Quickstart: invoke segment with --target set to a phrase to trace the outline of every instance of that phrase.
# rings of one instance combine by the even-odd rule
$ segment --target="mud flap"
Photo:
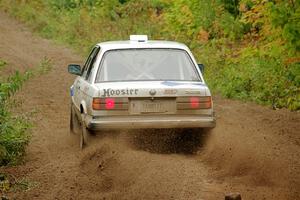
[[[90,139],[91,135],[91,134],[87,127],[85,123],[85,114],[81,114],[81,127],[80,142],[80,148],[82,149],[89,144]]]
[[[80,127],[80,123],[77,116],[76,115],[74,108],[74,106],[71,102],[70,111],[70,123],[69,121],[70,127],[70,133],[73,134],[78,133],[79,127]]]

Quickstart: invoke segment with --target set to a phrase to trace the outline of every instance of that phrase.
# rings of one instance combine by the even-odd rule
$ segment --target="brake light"
[[[105,107],[107,110],[114,109],[115,105],[115,100],[112,98],[106,98],[105,101]]]
[[[191,108],[199,108],[199,98],[197,97],[191,97],[190,100],[190,104]]]
[[[211,96],[201,96],[197,97],[190,97],[190,108],[193,109],[208,109],[212,107],[212,101]]]
[[[212,106],[212,101],[211,96],[187,96],[183,97],[177,97],[176,101],[177,105],[177,109],[180,110],[191,110],[206,109],[210,109]]]

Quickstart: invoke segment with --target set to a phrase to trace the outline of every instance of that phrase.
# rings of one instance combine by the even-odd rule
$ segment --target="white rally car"
[[[129,41],[121,41],[105,42],[97,44],[92,50],[83,67],[81,69],[80,65],[72,64],[68,66],[68,71],[73,74],[78,75],[74,83],[71,87],[71,120],[70,127],[72,132],[74,129],[74,124],[77,120],[81,126],[81,147],[88,142],[89,135],[91,131],[99,131],[107,129],[155,128],[188,128],[215,127],[215,121],[212,98],[210,91],[204,80],[202,75],[203,65],[197,64],[189,48],[183,44],[175,42],[165,41],[148,41],[147,36],[143,35],[132,35]]]

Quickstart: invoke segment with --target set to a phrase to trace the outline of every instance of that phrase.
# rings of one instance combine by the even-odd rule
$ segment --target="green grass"
[[[0,58],[0,71],[3,67],[4,69],[4,67],[7,63],[3,60]]]
[[[15,93],[22,85],[25,80],[28,79],[29,75],[21,75],[17,72],[12,76],[10,76],[4,83],[3,80],[0,84],[0,144],[0,165],[5,165],[11,163],[16,163],[23,153],[26,145],[29,139],[25,132],[29,128],[29,124],[25,120],[20,117],[13,117],[8,110],[8,101],[9,97]]]
[[[25,191],[25,192],[30,190],[38,186],[38,183],[25,178],[17,178],[11,174],[0,173],[0,193],[4,194],[8,192]]]
[[[32,126],[27,115],[13,115],[11,112],[11,108],[14,107],[14,103],[11,99],[11,96],[15,94],[29,78],[36,75],[40,75],[46,73],[51,69],[51,65],[50,60],[45,58],[38,67],[32,70],[27,71],[23,74],[20,74],[17,70],[14,75],[10,76],[4,81],[0,81],[0,166],[5,165],[14,165],[19,163],[22,159],[25,152],[25,149],[29,141],[30,137],[29,131]]]

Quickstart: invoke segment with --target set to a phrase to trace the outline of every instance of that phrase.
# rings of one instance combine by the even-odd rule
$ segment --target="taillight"
[[[212,100],[211,96],[207,97],[206,99],[204,108],[208,108],[207,109],[212,107]]]
[[[190,100],[190,104],[191,108],[199,108],[199,98],[195,97],[191,97]]]
[[[93,110],[127,110],[128,108],[128,98],[93,98],[92,106]]]
[[[93,98],[93,101],[92,106],[93,110],[101,110],[101,99],[99,98]]]
[[[211,96],[194,96],[190,97],[178,97],[177,100],[177,109],[181,110],[198,109],[208,109],[212,107],[212,101]]]
[[[115,107],[115,100],[112,98],[106,98],[105,101],[105,108],[109,110],[112,109],[116,108]]]
[[[191,108],[195,109],[199,108],[200,109],[207,109],[211,108],[212,103],[211,101],[211,97],[209,96],[205,96],[207,97],[190,97],[190,104]]]

